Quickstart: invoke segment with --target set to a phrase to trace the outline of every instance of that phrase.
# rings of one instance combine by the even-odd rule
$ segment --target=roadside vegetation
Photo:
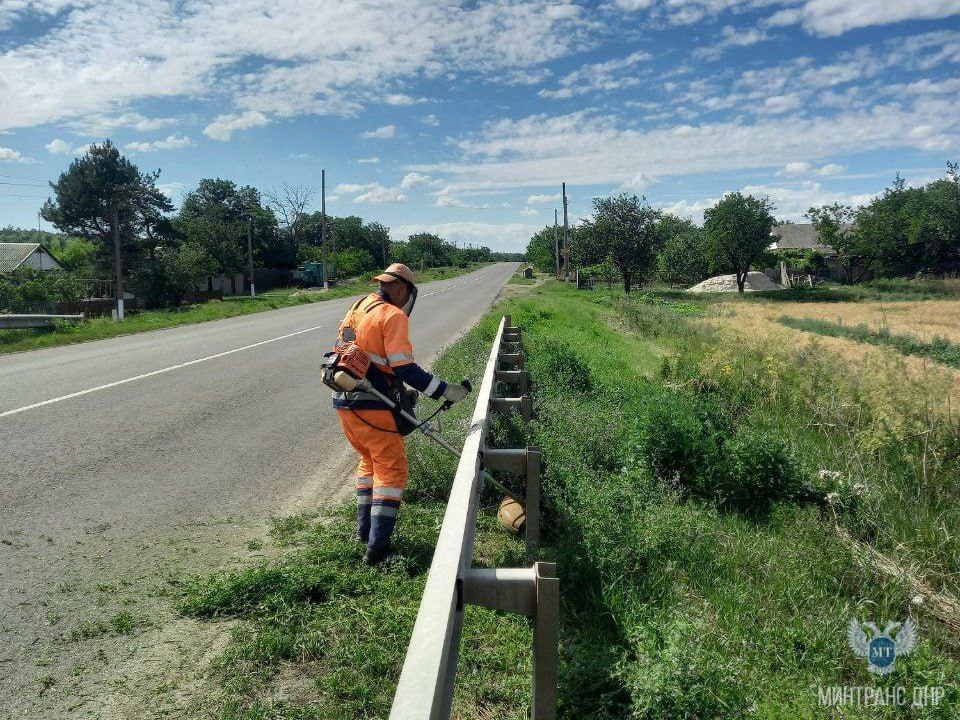
[[[245,296],[232,296],[217,300],[182,306],[169,310],[144,311],[130,314],[123,323],[118,323],[109,318],[94,318],[79,324],[59,323],[48,329],[0,330],[0,354],[58,346],[221,319],[281,308],[364,294],[370,290],[371,286],[368,279],[363,278],[336,285],[325,291],[305,291],[298,288],[282,288],[258,294],[255,299]],[[417,274],[420,283],[455,277],[483,267],[481,263],[472,263],[462,267],[445,267],[429,269]]]
[[[958,490],[960,429],[942,389],[951,371],[910,379],[892,351],[871,347],[865,370],[820,345],[816,337],[785,343],[779,335],[795,332],[772,322],[770,337],[743,336],[728,303],[747,313],[765,309],[754,299],[678,298],[670,290],[581,292],[550,281],[504,301],[438,361],[437,368],[449,376],[477,377],[503,312],[522,328],[537,417],[529,426],[506,416],[493,432],[501,446],[538,445],[544,457],[544,558],[558,561],[562,592],[560,715],[565,718],[834,718],[836,710],[818,706],[818,685],[940,685],[948,692],[941,706],[909,709],[911,718],[952,718],[957,705],[960,573]],[[278,559],[241,571],[185,581],[181,609],[205,621],[238,618],[233,640],[215,668],[226,718],[385,717],[413,621],[455,465],[425,440],[411,437],[412,484],[400,518],[400,554],[381,570],[359,565],[361,549],[350,542],[352,508],[277,525],[273,541],[285,547]],[[456,698],[457,717],[524,717],[528,700],[530,629],[523,619],[469,607]],[[851,617],[882,623],[911,616],[920,624],[920,643],[889,678],[876,678],[848,648],[844,630]],[[522,544],[496,526],[496,496],[484,497],[476,563],[524,565]],[[844,718],[901,717],[898,710],[846,707]],[[443,423],[448,437],[462,432],[469,408],[465,402]]]

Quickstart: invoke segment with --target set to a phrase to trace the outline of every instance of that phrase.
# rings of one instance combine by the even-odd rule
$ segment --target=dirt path
[[[201,715],[195,700],[216,691],[213,685],[207,686],[207,667],[228,639],[229,623],[201,623],[175,615],[176,583],[192,574],[232,567],[268,555],[271,551],[263,540],[268,530],[268,515],[260,514],[254,517],[229,516],[184,522],[162,527],[138,527],[108,523],[65,529],[54,536],[25,532],[0,534],[0,548],[8,574],[4,577],[5,610],[0,627],[0,716],[3,720],[85,718],[189,718]],[[326,471],[317,474],[297,495],[280,501],[272,514],[283,516],[316,509],[320,504],[345,499],[352,492],[348,477],[355,459],[346,449]]]

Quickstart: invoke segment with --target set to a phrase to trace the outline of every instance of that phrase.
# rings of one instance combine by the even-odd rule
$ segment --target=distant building
[[[832,246],[820,243],[815,225],[808,223],[800,224],[785,224],[774,227],[771,234],[772,242],[769,249],[774,250],[802,249],[815,251],[827,258],[835,257],[837,253]]]
[[[46,271],[63,269],[61,265],[41,243],[22,243],[0,242],[0,273],[10,273],[21,267],[29,267]]]
[[[821,277],[845,283],[858,282],[872,278],[872,272],[858,263],[843,265],[840,261],[836,249],[830,245],[820,243],[818,234],[813,224],[808,223],[778,225],[772,229],[769,250],[773,251],[784,250],[812,250],[823,256],[825,263],[823,269],[814,273]],[[784,275],[785,267],[772,268],[765,271],[772,278],[782,283],[785,281]],[[848,231],[854,229],[854,224],[843,224],[842,229]]]

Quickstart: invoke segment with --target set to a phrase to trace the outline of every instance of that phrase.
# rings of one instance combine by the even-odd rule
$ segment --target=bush
[[[535,374],[545,379],[548,383],[581,393],[586,393],[592,391],[594,386],[591,370],[587,362],[582,359],[568,346],[561,342],[550,340],[537,348],[531,359],[531,366]]]
[[[716,493],[721,504],[742,511],[761,514],[767,512],[773,502],[794,497],[800,488],[799,473],[788,444],[769,427],[753,423],[745,423],[739,427],[732,437],[724,444],[723,451],[724,466],[717,476]]]
[[[647,415],[642,419],[637,435],[640,452],[658,476],[677,485],[680,489],[702,496],[708,495],[714,468],[718,457],[718,444],[716,435],[712,430],[710,419],[694,399],[675,392],[669,391],[651,394]]]

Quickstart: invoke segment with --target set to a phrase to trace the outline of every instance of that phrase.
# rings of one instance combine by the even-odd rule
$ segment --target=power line
[[[32,177],[19,176],[0,173],[0,177],[21,180],[36,181],[42,183],[47,183],[44,179]]]
[[[46,185],[36,183],[14,182],[0,181],[0,185],[6,185],[22,187],[46,187]]]

